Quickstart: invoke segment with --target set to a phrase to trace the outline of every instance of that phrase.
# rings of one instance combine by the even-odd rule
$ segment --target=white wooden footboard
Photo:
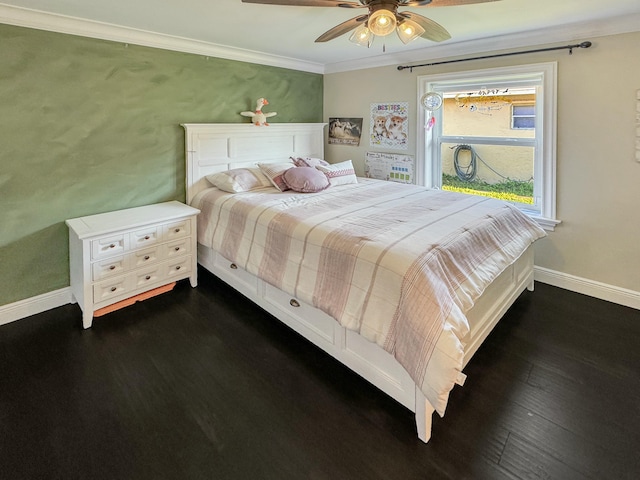
[[[430,438],[432,418],[434,408],[427,400],[406,371],[392,356],[377,345],[366,340],[355,332],[346,329],[325,313],[296,299],[252,275],[205,246],[198,244],[198,263],[304,337],[321,348],[416,414],[417,436],[426,443]],[[506,311],[525,288],[533,288],[533,253],[530,247],[522,256],[490,285],[468,315],[471,327],[470,337],[467,341],[467,352],[465,356],[465,365]]]

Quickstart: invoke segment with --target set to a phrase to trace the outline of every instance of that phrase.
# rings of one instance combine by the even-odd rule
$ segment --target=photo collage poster
[[[372,103],[370,115],[370,146],[375,147],[403,150],[408,150],[408,102],[391,102],[387,103]]]

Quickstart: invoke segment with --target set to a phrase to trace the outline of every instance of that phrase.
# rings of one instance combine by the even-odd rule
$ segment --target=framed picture
[[[372,103],[371,105],[370,134],[370,146],[404,150],[408,149],[408,102]]]
[[[329,144],[359,146],[361,135],[362,130],[363,118],[330,118],[329,125]]]

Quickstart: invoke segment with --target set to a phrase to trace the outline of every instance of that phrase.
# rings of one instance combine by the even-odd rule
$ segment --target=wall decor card
[[[407,143],[408,135],[408,102],[392,102],[388,103],[371,103],[370,134],[370,146],[406,150],[408,147]]]
[[[636,93],[636,101],[637,99],[636,108],[636,161],[640,162],[640,88]]]
[[[362,130],[363,118],[330,118],[329,123],[329,144],[359,146]]]
[[[411,155],[374,152],[366,152],[365,159],[365,177],[409,184],[415,183],[414,176],[415,158]]]

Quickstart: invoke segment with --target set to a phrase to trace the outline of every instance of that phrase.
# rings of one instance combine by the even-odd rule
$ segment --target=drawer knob
[[[180,247],[176,247],[173,249],[177,252],[180,251]]]
[[[117,287],[113,286],[115,287],[111,287],[110,291],[113,292],[115,292],[117,289]]]
[[[180,228],[176,228],[174,231],[175,233],[179,233],[181,231]]]
[[[238,269],[238,267],[235,263],[231,263],[230,266],[231,269]]]
[[[176,270],[180,270],[181,268],[181,266],[179,265],[175,267]]]
[[[145,254],[144,259],[145,261],[150,259],[150,256],[146,255]]]
[[[147,275],[145,278],[145,280],[150,280],[151,278],[151,276]]]
[[[111,244],[110,243],[109,248],[111,248],[111,249],[116,247],[116,245],[115,244]]]
[[[111,271],[115,269],[116,267],[115,265],[111,265],[109,268],[110,271],[111,269]]]
[[[290,303],[291,306],[296,307],[300,307],[300,303],[295,299],[291,299],[289,303]]]
[[[149,240],[150,238],[150,236],[146,235],[144,238],[145,240]]]

